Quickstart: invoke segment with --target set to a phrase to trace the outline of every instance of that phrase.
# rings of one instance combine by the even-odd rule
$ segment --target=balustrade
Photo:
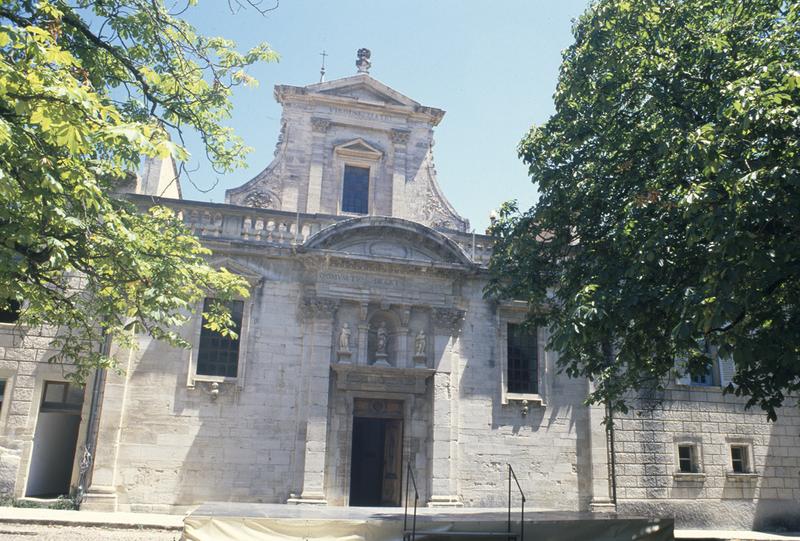
[[[213,203],[206,203],[167,199],[155,199],[155,203],[161,204],[173,208],[186,226],[196,235],[201,238],[215,238],[253,242],[261,242],[286,246],[302,245],[313,235],[323,229],[349,217],[342,216],[295,213],[275,210],[244,207]],[[490,236],[446,230],[441,232],[458,244],[467,256],[480,265],[487,265],[492,251],[492,240]],[[154,199],[150,197],[130,195],[131,200],[143,209],[154,204]]]

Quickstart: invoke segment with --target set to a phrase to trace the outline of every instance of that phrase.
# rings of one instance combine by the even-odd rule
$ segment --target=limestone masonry
[[[166,186],[171,186],[159,203],[171,206],[214,254],[212,262],[244,276],[251,285],[251,296],[232,305],[240,330],[238,341],[212,336],[202,329],[200,313],[182,331],[193,348],[180,350],[142,336],[138,351],[113,350],[125,374],[107,373],[82,389],[67,385],[63,368],[47,364],[49,331],[0,322],[0,493],[18,497],[51,497],[85,487],[85,509],[181,513],[207,500],[332,505],[403,505],[408,463],[413,468],[425,506],[506,506],[507,462],[514,467],[532,508],[677,517],[677,527],[757,528],[779,527],[800,529],[800,418],[797,407],[784,407],[776,423],[767,423],[761,411],[744,411],[744,401],[721,393],[730,378],[730,364],[721,359],[706,377],[691,379],[676,371],[676,382],[663,395],[638,397],[635,412],[615,419],[613,434],[603,425],[604,409],[582,405],[591,383],[557,373],[557,352],[545,350],[546,330],[528,334],[519,326],[528,307],[520,303],[493,303],[483,297],[491,239],[474,233],[448,202],[437,183],[433,157],[433,133],[445,111],[420,104],[369,76],[367,64],[358,75],[302,87],[275,86],[275,98],[283,107],[281,134],[272,164],[244,185],[227,191],[225,204],[181,200],[171,163],[149,163],[131,199],[145,209]]]

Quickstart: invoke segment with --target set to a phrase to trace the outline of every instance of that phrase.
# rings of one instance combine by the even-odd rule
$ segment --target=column
[[[453,358],[452,347],[460,330],[464,312],[459,310],[447,308],[438,308],[433,310],[434,336],[434,365],[436,372],[433,378],[433,408],[431,450],[431,495],[428,507],[450,507],[463,505],[458,498],[457,479],[458,457],[457,453],[458,433],[458,422],[454,415],[455,407],[454,401],[459,399],[454,391],[452,373],[457,360]]]
[[[326,134],[330,125],[330,120],[322,118],[311,118],[312,128],[311,155],[306,210],[307,213],[319,213],[321,208],[322,186],[322,182],[324,163],[324,146]]]
[[[329,383],[330,375],[330,362],[332,353],[333,319],[338,304],[336,300],[307,295],[302,302],[302,313],[308,340],[304,343],[302,379],[305,385],[306,415],[306,440],[303,461],[302,490],[299,497],[291,497],[286,503],[301,504],[326,504],[324,483],[327,448]]]

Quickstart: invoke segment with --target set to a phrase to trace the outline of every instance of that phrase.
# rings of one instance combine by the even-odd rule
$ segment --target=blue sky
[[[204,194],[184,181],[184,198],[223,202],[224,190],[244,183],[270,163],[279,130],[280,108],[271,94],[274,84],[304,85],[318,82],[322,50],[327,51],[327,80],[355,74],[356,50],[361,47],[372,49],[372,76],[425,105],[444,109],[447,113],[435,133],[436,143],[434,150],[439,183],[455,208],[480,232],[487,226],[489,211],[510,198],[530,207],[537,192],[516,152],[516,146],[531,125],[544,122],[553,111],[552,102],[562,51],[572,43],[571,22],[587,8],[588,0],[500,0],[493,2],[442,0],[371,0],[282,0],[278,8],[263,17],[252,10],[231,14],[225,0],[204,0],[186,16],[202,33],[232,38],[243,48],[265,40],[282,56],[279,63],[260,65],[249,70],[260,82],[260,87],[236,89],[233,117],[229,123],[255,150],[248,158],[249,168],[219,177],[198,157],[190,163],[201,168],[191,175],[200,188],[208,189],[218,180],[216,188]],[[191,140],[189,150],[199,157],[199,147]]]

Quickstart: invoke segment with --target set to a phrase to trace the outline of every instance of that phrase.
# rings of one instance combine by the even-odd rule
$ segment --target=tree
[[[748,397],[747,406],[760,405],[772,421],[787,395],[800,389],[800,80],[800,3],[796,0],[599,0],[574,24],[575,43],[565,51],[555,98],[555,113],[544,125],[532,127],[518,150],[541,194],[536,206],[521,213],[512,201],[504,206],[492,231],[497,238],[487,294],[528,300],[537,310],[529,321],[551,327],[550,346],[561,352],[561,366],[570,376],[591,378],[597,386],[589,400],[626,410],[626,393],[640,388],[662,389],[671,378],[676,359],[685,359],[688,372],[699,375],[709,368],[715,355],[733,359],[737,373],[727,391]]]
[[[236,85],[255,83],[244,69],[255,62],[276,59],[266,43],[240,54],[230,40],[199,35],[190,24],[169,12],[161,0],[3,0],[0,4],[0,250],[0,303],[5,306],[21,304],[20,323],[58,329],[52,345],[58,352],[52,360],[72,364],[74,378],[81,382],[95,367],[114,367],[114,361],[97,347],[106,337],[126,346],[135,346],[133,327],[177,345],[185,345],[176,329],[209,290],[220,300],[247,294],[246,282],[231,273],[209,267],[205,258],[209,253],[170,210],[157,206],[143,213],[114,193],[139,166],[140,156],[185,160],[189,153],[183,145],[171,142],[168,130],[182,142],[184,130],[195,130],[201,136],[206,156],[219,172],[241,165],[248,148],[223,125],[231,112],[230,93]],[[229,314],[220,302],[207,316],[206,325],[225,334],[233,332]],[[197,2],[189,0],[183,11]]]

